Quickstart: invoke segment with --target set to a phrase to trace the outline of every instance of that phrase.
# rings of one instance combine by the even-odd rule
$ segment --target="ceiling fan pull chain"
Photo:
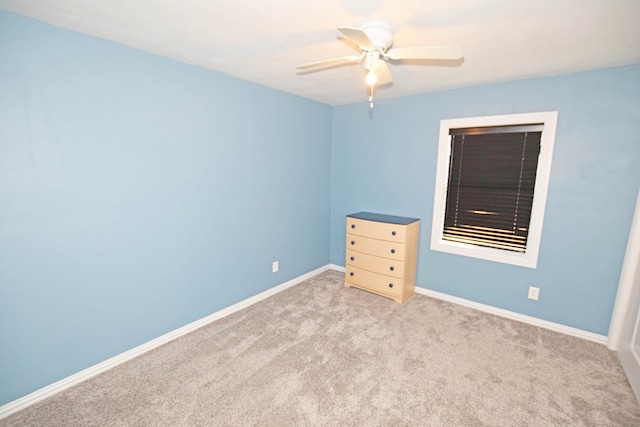
[[[374,105],[373,99],[374,91],[374,85],[371,85],[370,90],[370,95],[369,99],[370,103],[370,109],[373,109]]]

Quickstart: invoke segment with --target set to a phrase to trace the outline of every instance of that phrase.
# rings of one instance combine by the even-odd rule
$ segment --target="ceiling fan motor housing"
[[[372,21],[362,24],[360,27],[365,33],[370,40],[374,43],[377,48],[383,52],[390,48],[393,43],[393,34],[395,29],[393,24],[383,21]]]

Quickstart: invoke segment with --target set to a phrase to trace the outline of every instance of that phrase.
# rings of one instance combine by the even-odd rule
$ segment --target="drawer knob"
[[[355,245],[355,241],[352,240],[351,243],[351,245]]]
[[[352,261],[356,260],[355,259],[355,257],[351,256],[350,259]]]
[[[350,272],[350,276],[354,276],[354,272]]]
[[[396,231],[392,231],[391,235],[392,234],[394,237],[396,235]]]
[[[391,253],[394,254],[395,254],[396,250],[395,252],[395,249],[391,249]]]
[[[390,269],[392,271],[394,271],[394,266],[391,266]]]
[[[351,226],[352,229],[355,229],[356,227],[355,223],[354,225],[353,223]]]
[[[393,283],[389,283],[388,287],[389,285],[389,288],[393,288]]]

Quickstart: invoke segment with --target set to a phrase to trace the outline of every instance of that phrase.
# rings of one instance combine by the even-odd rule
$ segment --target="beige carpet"
[[[248,308],[209,325],[0,421],[0,425],[55,426],[326,426],[485,426],[640,426],[640,410],[615,354],[604,346],[483,313],[416,294],[404,305],[355,289],[343,288],[343,273],[328,271]]]

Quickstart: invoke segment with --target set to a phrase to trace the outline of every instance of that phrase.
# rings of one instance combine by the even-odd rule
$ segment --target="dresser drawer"
[[[348,233],[347,234],[347,250],[352,249],[360,252],[391,259],[403,260],[405,256],[406,244],[375,239]]]
[[[355,218],[347,217],[347,233],[395,242],[404,242],[406,238],[406,226],[397,224],[388,223],[364,220]]]
[[[399,277],[404,277],[405,269],[405,263],[402,261],[382,258],[351,250],[347,250],[347,264],[367,271],[390,276]]]
[[[350,284],[373,292],[382,293],[390,295],[398,295],[402,294],[403,288],[403,282],[401,278],[383,275],[371,272],[348,265],[346,269],[346,285],[349,286]]]

